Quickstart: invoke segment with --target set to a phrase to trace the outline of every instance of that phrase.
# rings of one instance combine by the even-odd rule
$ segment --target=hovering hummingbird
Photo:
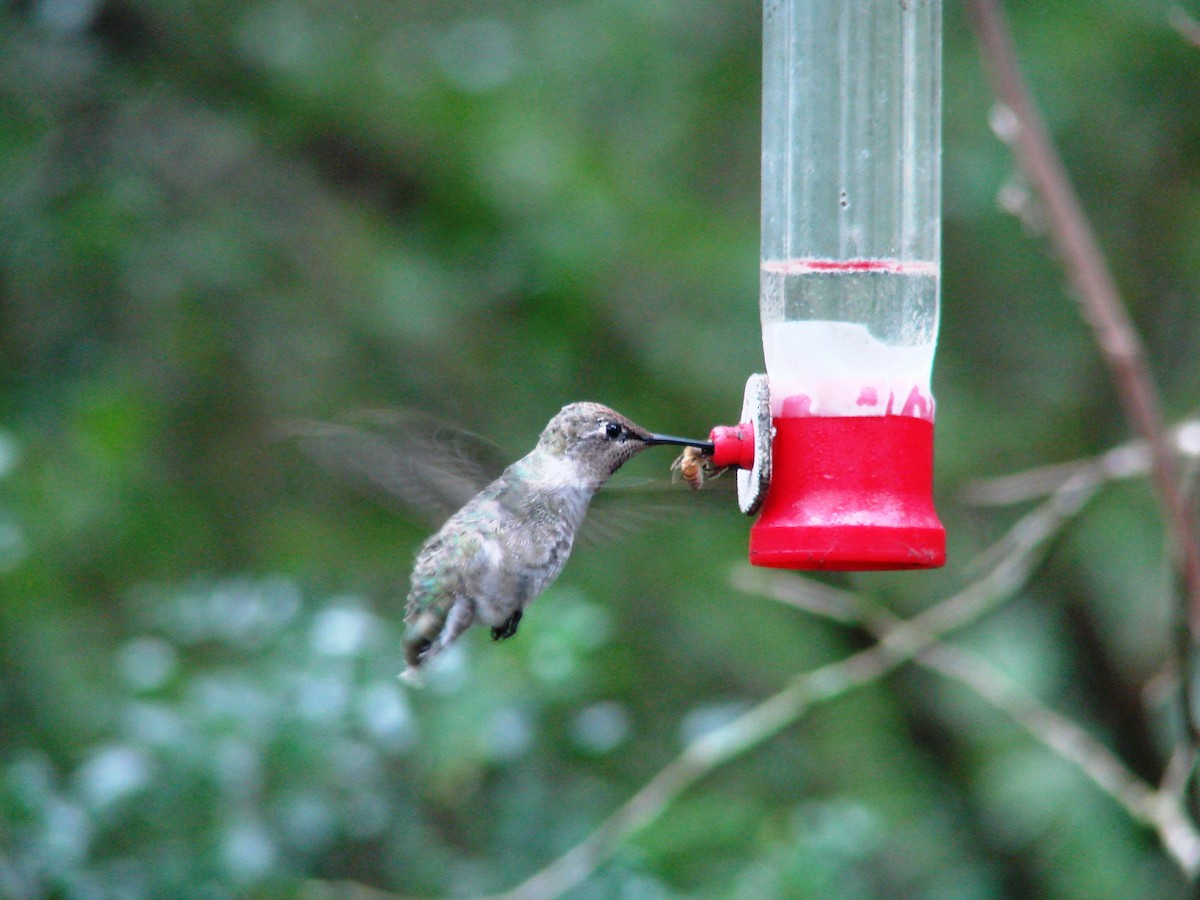
[[[476,620],[490,627],[495,641],[514,636],[525,609],[562,571],[594,494],[622,464],[650,445],[697,446],[697,441],[650,433],[612,409],[596,403],[580,402],[565,406],[547,425],[533,450],[512,465],[457,512],[420,548],[414,568],[406,608],[405,654],[410,676],[445,649]]]
[[[494,641],[514,636],[526,607],[560,575],[595,492],[627,461],[649,445],[696,447],[711,456],[711,443],[648,432],[614,410],[596,403],[580,402],[567,405],[549,421],[532,452],[511,464],[482,490],[481,439],[418,416],[404,427],[405,453],[368,432],[312,423],[298,430],[310,453],[333,468],[356,475],[418,507],[439,506],[457,509],[418,551],[406,604],[404,649],[407,681],[419,682],[419,671],[477,621],[489,627]]]

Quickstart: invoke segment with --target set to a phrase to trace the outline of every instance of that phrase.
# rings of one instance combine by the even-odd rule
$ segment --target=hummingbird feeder
[[[764,15],[760,314],[767,372],[748,381],[740,424],[712,429],[712,463],[738,466],[739,505],[746,514],[762,511],[750,534],[750,562],[760,566],[834,570],[935,568],[945,561],[945,533],[932,503],[934,404],[930,383],[938,324],[940,272],[941,0],[851,3],[840,0],[764,0]]]

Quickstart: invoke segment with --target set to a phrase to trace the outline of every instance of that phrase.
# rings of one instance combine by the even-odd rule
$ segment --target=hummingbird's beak
[[[669,445],[689,447],[697,447],[704,456],[711,456],[714,451],[714,445],[711,441],[690,439],[667,435],[655,434],[650,434],[642,440],[647,446],[662,445]]]

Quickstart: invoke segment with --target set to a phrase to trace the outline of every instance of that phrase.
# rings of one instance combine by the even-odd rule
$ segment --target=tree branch
[[[1190,43],[1200,49],[1200,23],[1181,7],[1173,4],[1168,13],[1168,20],[1172,27]]]
[[[1151,477],[1176,553],[1185,595],[1187,623],[1193,643],[1200,643],[1200,544],[1179,486],[1175,466],[1163,429],[1159,399],[1148,368],[1143,348],[1090,226],[1019,69],[1010,33],[998,0],[969,0],[968,6],[996,97],[1011,111],[1018,124],[1013,146],[1019,163],[1044,203],[1051,237],[1066,270],[1067,279],[1079,301],[1085,319],[1090,324],[1115,385],[1127,418],[1148,446],[1152,463]]]
[[[1054,492],[1072,476],[1086,468],[1092,469],[1097,477],[1109,481],[1144,476],[1150,473],[1153,464],[1145,441],[1131,441],[1113,448],[1098,456],[1038,467],[1007,475],[976,480],[967,484],[960,494],[962,501],[981,506],[1006,506],[1045,496]],[[1173,452],[1192,467],[1200,460],[1200,419],[1188,419],[1171,428],[1168,435]]]
[[[1200,875],[1200,835],[1183,808],[1183,790],[1192,761],[1181,752],[1174,756],[1157,790],[1136,776],[1117,755],[1080,726],[1026,692],[976,654],[933,639],[916,657],[915,663],[963,685],[1012,720],[1046,748],[1073,765],[1123,808],[1133,820],[1154,830],[1164,848],[1188,879]],[[835,589],[793,574],[771,571],[753,572],[745,568],[735,576],[734,585],[842,624],[860,624],[882,641],[896,627],[912,627],[890,611],[852,593]]]

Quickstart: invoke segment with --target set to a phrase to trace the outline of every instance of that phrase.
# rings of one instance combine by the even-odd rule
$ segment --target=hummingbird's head
[[[572,461],[581,473],[601,483],[611,475],[625,462],[648,446],[659,444],[691,445],[696,442],[650,433],[611,408],[596,403],[579,402],[567,405],[548,423],[539,440],[539,449],[554,456]]]

